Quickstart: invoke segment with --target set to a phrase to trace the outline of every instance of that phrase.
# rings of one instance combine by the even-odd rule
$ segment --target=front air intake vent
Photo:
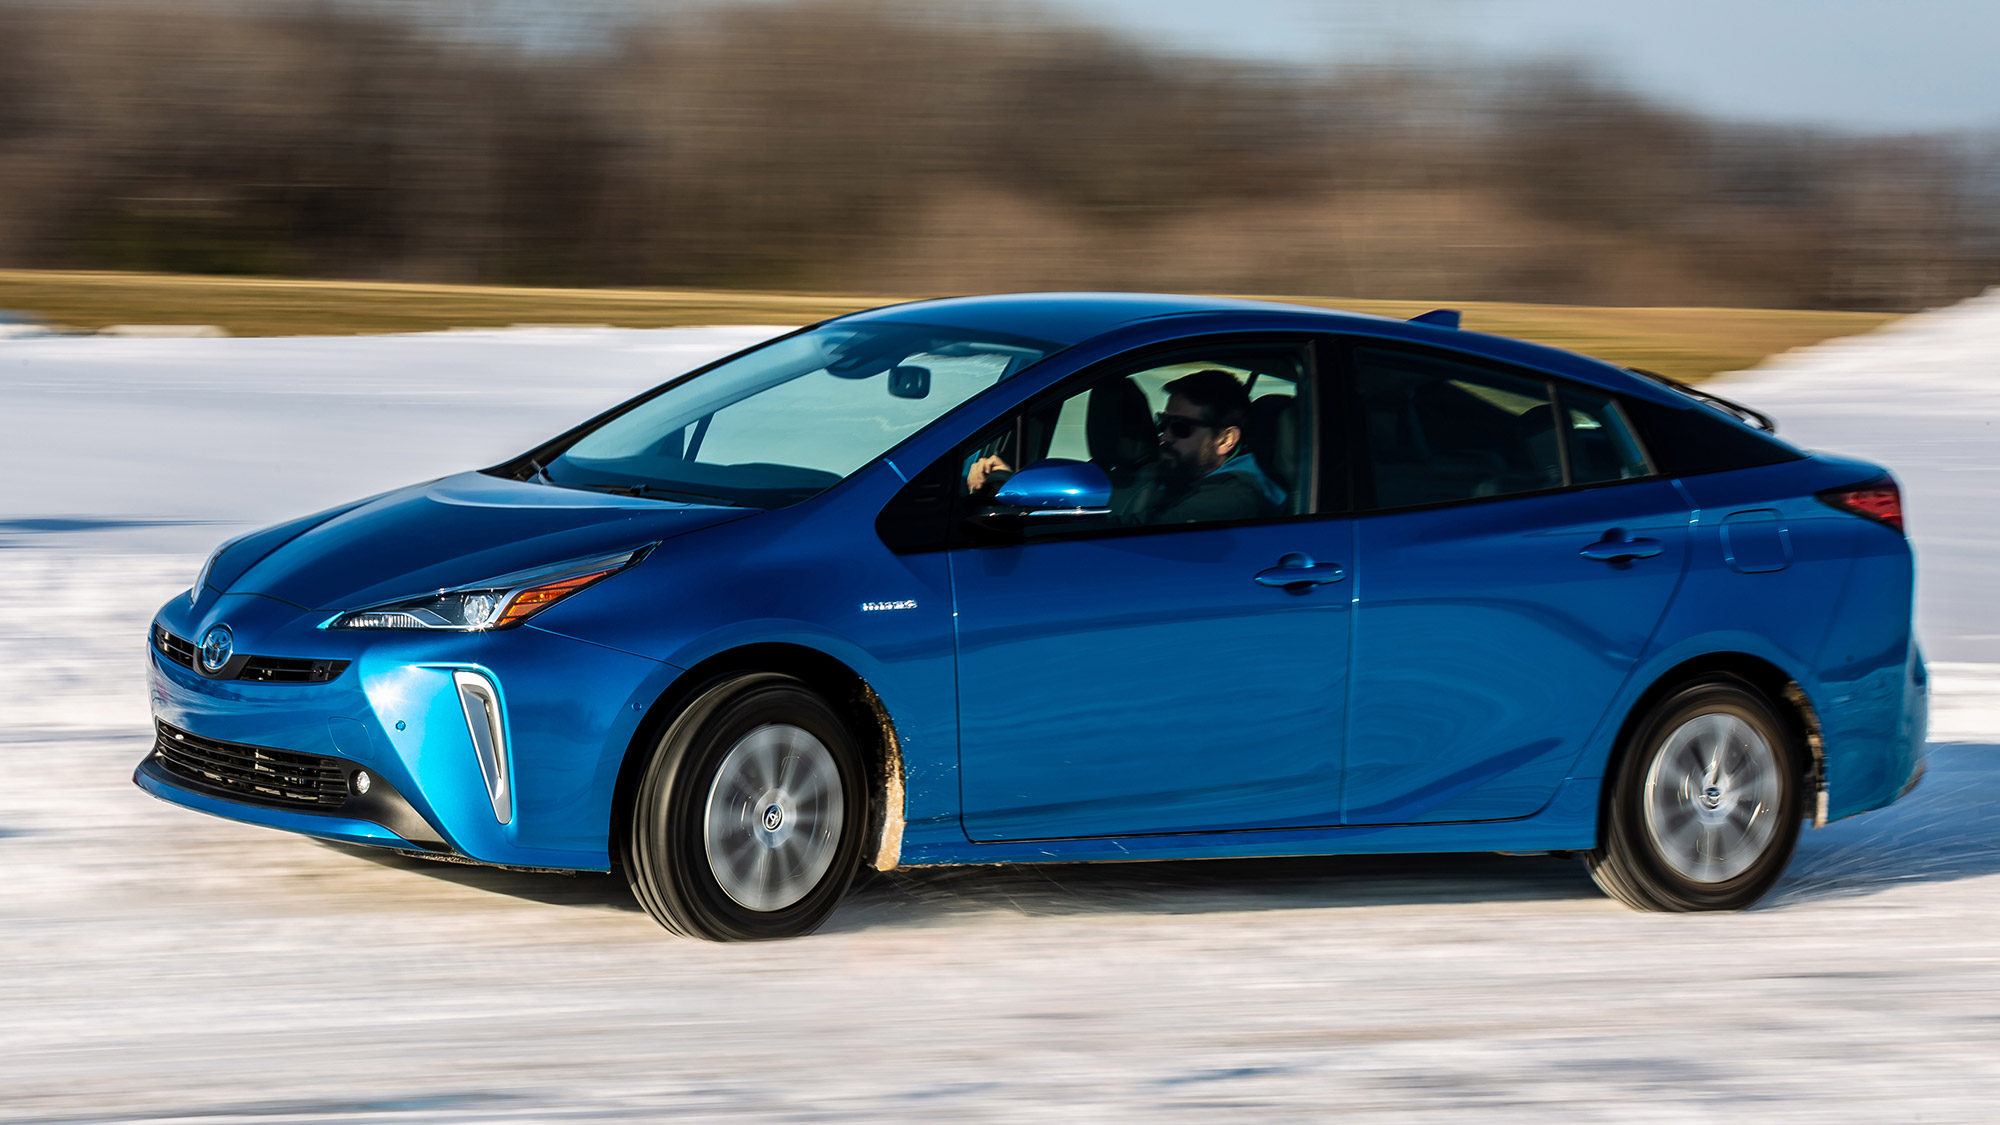
[[[158,722],[155,755],[165,770],[190,787],[254,803],[330,811],[346,803],[349,793],[346,762],[338,759],[205,738]]]

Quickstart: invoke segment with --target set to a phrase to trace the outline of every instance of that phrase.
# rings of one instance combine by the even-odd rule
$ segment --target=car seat
[[[1144,392],[1127,376],[1100,381],[1089,391],[1086,405],[1085,434],[1090,460],[1104,470],[1116,488],[1126,487],[1135,479],[1139,470],[1152,461],[1158,451],[1158,436]]]
[[[1295,397],[1288,395],[1273,394],[1260,397],[1251,403],[1247,428],[1246,446],[1266,475],[1287,494],[1279,506],[1280,511],[1297,514],[1302,493],[1299,487],[1300,447]]]

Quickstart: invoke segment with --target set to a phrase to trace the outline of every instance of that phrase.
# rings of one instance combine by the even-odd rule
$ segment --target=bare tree
[[[1937,303],[2000,280],[2000,165],[1993,146],[1950,137],[1869,138],[1718,123],[1658,107],[1572,67],[1444,70],[1361,65],[1327,73],[1169,55],[1029,9],[888,0],[815,0],[728,6],[512,5],[497,24],[437,0],[0,1],[0,264],[566,284],[719,285],[913,292],[1065,285],[1612,303],[1726,303],[1901,308]]]

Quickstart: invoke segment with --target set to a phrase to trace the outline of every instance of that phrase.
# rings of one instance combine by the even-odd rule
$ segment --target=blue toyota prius
[[[1272,304],[1165,296],[1066,294],[955,299],[901,305],[822,322],[668,382],[508,462],[361,500],[226,542],[152,624],[150,677],[157,738],[134,780],[157,797],[219,816],[346,842],[492,865],[625,872],[638,901],[671,931],[725,941],[799,935],[826,919],[861,866],[1500,850],[1576,852],[1605,892],[1640,910],[1740,909],[1780,878],[1801,828],[1888,805],[1921,776],[1926,676],[1912,632],[1913,565],[1896,482],[1879,466],[1787,446],[1755,412],[1660,379],[1561,351],[1460,330],[1448,311],[1405,322]]]

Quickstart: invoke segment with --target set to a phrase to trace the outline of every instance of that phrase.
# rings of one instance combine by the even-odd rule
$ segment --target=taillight
[[[1884,478],[1869,483],[1824,491],[1817,494],[1818,498],[1829,505],[1851,513],[1889,526],[1901,532],[1905,531],[1900,490],[1893,478]]]

